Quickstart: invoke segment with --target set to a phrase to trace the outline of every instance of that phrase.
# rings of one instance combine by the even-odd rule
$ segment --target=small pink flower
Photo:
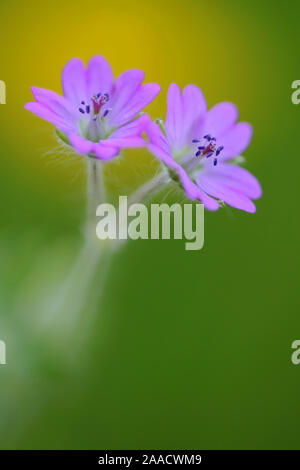
[[[115,81],[109,64],[102,56],[94,56],[90,61],[87,70],[80,59],[75,58],[67,63],[62,73],[63,97],[49,90],[32,87],[32,92],[36,101],[25,104],[25,108],[42,118],[54,124],[78,153],[93,156],[103,160],[110,159],[119,154],[121,148],[128,147],[139,147],[144,145],[144,140],[141,135],[149,121],[149,117],[145,115],[137,117],[140,112],[156,97],[160,90],[160,86],[154,83],[142,84],[144,77],[144,73],[138,69],[129,70],[120,75]]]
[[[240,155],[249,145],[252,135],[252,127],[246,122],[237,123],[238,111],[234,105],[227,102],[219,103],[208,111],[206,103],[202,92],[197,86],[189,85],[185,87],[182,94],[177,84],[170,84],[167,101],[168,107],[164,133],[157,123],[149,123],[147,132],[149,137],[148,148],[154,155],[167,165],[171,178],[179,180],[185,192],[190,199],[201,200],[208,210],[218,210],[221,201],[241,210],[253,213],[256,209],[252,200],[260,197],[262,193],[260,185],[256,178],[246,170],[232,163],[232,159]]]

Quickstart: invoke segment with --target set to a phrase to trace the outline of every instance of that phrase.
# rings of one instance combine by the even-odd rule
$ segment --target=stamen
[[[107,124],[104,123],[103,118],[105,118],[112,109],[113,108],[108,108],[107,103],[110,97],[108,93],[99,92],[94,94],[89,100],[85,101],[80,101],[80,105],[81,105],[78,109],[81,114],[86,115],[87,122],[84,122],[84,132],[87,139],[96,142],[103,138],[105,136]]]
[[[216,143],[217,139],[209,134],[207,134],[201,139],[193,139],[192,142],[195,143],[203,142],[203,138],[204,139],[209,143],[202,145],[198,146],[195,155],[196,157],[209,158],[213,156],[214,156],[213,163],[214,166],[216,166],[218,161],[217,157],[218,157],[221,152],[224,148],[223,144],[217,148]]]
[[[218,148],[216,152],[216,156],[218,156],[220,153],[224,148],[225,147],[222,146],[218,147]]]
[[[95,95],[92,97],[93,109],[95,115],[98,115],[102,107],[109,99],[109,95],[106,93],[102,95],[101,93],[97,93],[99,94]]]

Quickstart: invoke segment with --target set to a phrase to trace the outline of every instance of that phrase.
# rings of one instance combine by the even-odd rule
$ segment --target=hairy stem
[[[64,350],[68,349],[74,338],[84,340],[93,322],[93,315],[97,299],[101,293],[104,283],[107,269],[112,258],[112,253],[124,244],[124,240],[99,240],[96,235],[96,210],[99,204],[105,202],[105,190],[102,177],[102,163],[90,157],[87,161],[87,218],[85,226],[85,240],[72,268],[60,286],[45,312],[44,323],[48,335],[54,334],[56,347],[60,344]],[[152,179],[148,181],[129,197],[129,204],[144,202],[164,185],[169,183],[170,179],[168,173],[163,170]]]
[[[103,173],[102,162],[94,158],[88,158],[87,161],[87,217],[85,230],[85,234],[87,239],[91,239],[95,238],[96,216],[96,212],[97,206],[105,201],[105,188],[103,182]]]
[[[146,197],[154,195],[157,190],[161,190],[164,185],[170,182],[169,176],[166,170],[164,169],[155,176],[155,177],[148,181],[134,192],[129,198],[129,205],[135,203],[145,201]]]

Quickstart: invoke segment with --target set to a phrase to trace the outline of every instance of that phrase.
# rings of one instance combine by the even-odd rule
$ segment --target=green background
[[[38,2],[2,1],[0,7],[1,25],[0,77],[7,84],[7,104],[0,107],[1,139],[0,203],[1,207],[0,264],[0,338],[7,343],[7,365],[0,367],[0,447],[4,449],[39,448],[205,449],[238,448],[266,449],[299,448],[300,407],[299,402],[300,367],[291,363],[291,343],[300,336],[298,255],[299,239],[299,137],[300,107],[291,103],[291,83],[300,77],[299,2],[259,1],[174,1],[138,0],[107,2],[92,1]],[[44,326],[46,306],[52,302],[80,249],[85,202],[85,169],[83,160],[58,154],[52,127],[22,109],[31,98],[30,86],[35,85],[60,92],[60,75],[63,65],[72,57],[79,56],[86,60],[95,53],[103,54],[112,64],[116,75],[133,66],[146,71],[146,81],[156,81],[162,85],[161,95],[149,108],[150,115],[165,117],[167,89],[172,80],[180,84],[196,83],[204,90],[209,106],[228,99],[238,105],[241,118],[254,124],[254,139],[246,152],[247,166],[260,180],[264,195],[257,203],[257,214],[251,215],[229,208],[205,215],[205,246],[200,252],[188,252],[181,241],[132,241],[111,260],[100,294],[101,278],[96,278],[79,319],[66,310],[66,319],[58,319],[55,328]],[[134,180],[145,179],[154,162],[142,152],[133,152],[114,168],[120,189]]]

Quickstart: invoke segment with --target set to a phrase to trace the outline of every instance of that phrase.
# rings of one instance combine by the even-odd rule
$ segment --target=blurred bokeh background
[[[0,204],[1,208],[0,262],[0,338],[7,343],[7,366],[0,366],[0,445],[2,449],[40,448],[75,449],[79,448],[138,449],[299,448],[300,407],[299,402],[300,368],[291,363],[291,342],[300,337],[298,256],[299,248],[299,139],[300,107],[291,103],[291,82],[300,78],[299,2],[216,0],[208,2],[192,0],[63,1],[1,1],[0,10],[1,23],[0,78],[7,84],[7,104],[0,106],[1,138]],[[205,248],[198,252],[186,252],[182,242],[152,241],[130,242],[107,266],[104,288],[101,276],[95,282],[79,318],[66,311],[67,321],[58,322],[58,338],[41,320],[78,254],[82,240],[81,230],[85,207],[85,162],[59,154],[51,125],[40,120],[23,109],[24,103],[31,100],[30,86],[35,85],[61,92],[60,73],[65,63],[75,55],[87,60],[99,52],[111,62],[116,75],[129,68],[136,67],[145,70],[146,80],[161,83],[163,92],[149,108],[151,116],[165,117],[167,89],[172,80],[180,84],[196,83],[204,90],[209,106],[228,99],[238,105],[241,119],[251,121],[255,131],[253,141],[246,153],[248,167],[261,181],[264,192],[254,216],[229,208],[205,215]],[[116,169],[127,182],[137,177],[146,178],[153,161],[142,152],[132,152]]]

